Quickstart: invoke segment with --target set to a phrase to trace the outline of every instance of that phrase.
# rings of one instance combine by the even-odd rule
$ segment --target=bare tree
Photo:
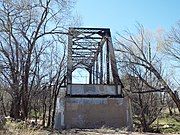
[[[120,64],[120,68],[123,72],[124,76],[123,83],[125,87],[124,91],[127,96],[131,99],[132,103],[133,112],[134,122],[138,129],[142,129],[145,133],[145,131],[150,131],[151,129],[150,127],[152,123],[156,120],[161,113],[161,111],[166,104],[165,103],[165,93],[163,93],[159,92],[159,89],[160,83],[156,77],[149,70],[145,69],[138,65],[133,64],[129,64],[123,61],[127,61],[129,59],[126,55],[122,54],[122,59],[123,63],[118,63]],[[147,57],[148,55],[148,59],[151,59],[151,47],[149,44],[146,50],[147,50],[145,53]],[[160,73],[162,68],[159,68]],[[161,66],[161,64],[158,65]]]
[[[179,72],[180,68],[180,21],[177,21],[179,22],[175,25],[177,26],[172,27],[171,31],[167,34],[166,33],[165,38],[162,47],[163,53],[164,53],[166,58],[168,59],[170,58],[172,62],[171,63],[171,68],[173,69],[174,73],[177,72]],[[177,75],[175,74],[172,78],[172,74],[171,76],[171,80],[173,78],[174,83],[176,86],[176,96],[180,96],[178,94],[178,92],[180,92],[178,87],[180,86],[180,78],[176,76],[178,76],[178,73]],[[173,104],[174,103],[171,103],[171,107]]]
[[[138,25],[138,35],[134,35],[131,33],[127,31],[128,36],[127,37],[120,35],[119,34],[119,39],[117,40],[117,44],[119,47],[120,48],[116,50],[119,51],[124,54],[122,55],[124,56],[122,60],[119,62],[124,63],[127,65],[130,65],[137,66],[142,70],[146,71],[147,70],[157,78],[159,85],[160,86],[155,88],[150,84],[152,83],[147,82],[146,79],[141,77],[138,72],[135,72],[138,77],[148,86],[152,89],[150,90],[153,91],[167,92],[170,96],[176,105],[180,113],[180,100],[176,95],[175,93],[163,77],[163,76],[160,72],[160,70],[157,65],[161,64],[160,62],[160,58],[158,58],[158,54],[156,52],[155,54],[155,49],[152,49],[152,55],[147,55],[148,47],[151,46],[155,46],[154,42],[150,40],[149,35],[148,37],[146,32],[145,34],[145,31],[142,25]]]
[[[47,47],[56,44],[60,44],[63,38],[62,34],[67,34],[61,31],[70,24],[71,14],[70,14],[73,4],[74,4],[72,0],[38,0],[36,1],[32,0],[26,1],[22,0],[18,1],[14,0],[9,1],[3,0],[0,3],[0,58],[1,64],[3,68],[1,77],[7,85],[9,85],[11,89],[8,91],[12,98],[12,102],[10,114],[15,119],[19,118],[24,119],[28,117],[30,99],[32,88],[34,88],[35,80],[38,80],[37,72],[40,72],[37,65],[39,64],[40,56],[47,51],[48,52]]]
[[[158,92],[158,89],[159,85],[158,81],[154,76],[150,75],[150,74],[147,70],[143,70],[143,69],[137,66],[133,65],[124,65],[123,69],[122,69],[125,76],[123,80],[123,83],[125,87],[124,90],[125,94],[131,99],[132,103],[134,122],[138,129],[142,129],[145,133],[145,131],[150,131],[151,129],[150,127],[153,122],[160,116],[161,112],[161,111],[166,104],[165,101],[165,93]],[[146,85],[145,81],[151,84],[152,86],[150,87],[147,85]],[[154,90],[157,89],[157,92]],[[144,80],[140,79],[143,78]],[[153,90],[152,87],[153,86]]]
[[[177,61],[177,65],[178,64],[180,63],[180,20],[175,27],[173,27],[169,34],[167,36],[166,40],[163,45],[163,50],[166,55],[172,58],[172,60]],[[179,68],[179,65],[178,66]]]
[[[58,97],[61,86],[63,85],[66,77],[66,47],[64,44],[64,51],[61,52],[62,55],[58,55],[58,52],[55,52],[58,50],[55,50],[52,48],[49,59],[50,61],[49,63],[52,68],[48,69],[49,71],[49,76],[45,79],[48,79],[45,81],[47,81],[46,85],[48,89],[49,93],[48,107],[48,116],[47,127],[50,127],[50,125],[52,129],[54,125],[54,121],[56,108],[57,97]]]

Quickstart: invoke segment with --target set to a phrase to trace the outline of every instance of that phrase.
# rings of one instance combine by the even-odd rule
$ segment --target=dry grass
[[[36,128],[29,127],[31,126],[27,124],[24,122],[13,122],[7,121],[7,122],[3,130],[0,130],[0,135],[49,135],[51,132],[46,131],[36,127]]]
[[[102,127],[101,129],[76,129],[64,130],[60,132],[55,131],[51,131],[45,130],[39,127],[35,127],[33,128],[29,125],[24,122],[12,122],[8,121],[6,124],[5,128],[2,130],[0,130],[0,135],[61,135],[59,134],[68,135],[161,135],[163,134],[151,133],[146,133],[132,132],[128,132],[124,130],[126,129],[114,129]]]

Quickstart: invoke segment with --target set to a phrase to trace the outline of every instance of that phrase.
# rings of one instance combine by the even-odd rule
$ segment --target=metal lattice
[[[68,37],[68,53],[67,74],[67,82],[68,84],[72,84],[72,73],[75,69],[80,68],[85,68],[89,73],[89,84],[113,84],[122,85],[121,81],[118,75],[117,65],[116,64],[114,50],[111,37],[110,29],[106,28],[69,28]]]

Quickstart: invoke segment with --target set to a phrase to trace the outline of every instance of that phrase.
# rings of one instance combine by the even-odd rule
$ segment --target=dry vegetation
[[[72,135],[109,135],[113,134],[120,135],[140,135],[138,134],[147,135],[162,135],[159,133],[151,133],[133,132],[127,132],[126,129],[115,129],[103,127],[99,129],[77,129],[63,130],[59,132],[57,131],[46,129],[44,129],[40,126],[36,126],[32,127],[32,124],[25,123],[24,121],[18,122],[8,120],[4,128],[0,130],[0,135],[57,135],[61,134]],[[159,120],[159,125],[164,125],[164,130],[166,135],[171,134],[171,135],[175,134],[174,130],[172,131],[171,129],[177,128],[177,131],[176,134],[180,134],[180,132],[178,129],[180,127],[180,123],[169,117],[167,119],[166,117],[164,118]]]

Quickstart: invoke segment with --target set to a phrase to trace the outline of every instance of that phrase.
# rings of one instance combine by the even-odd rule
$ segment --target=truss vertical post
[[[116,84],[121,84],[121,81],[118,74],[118,69],[117,68],[115,56],[114,49],[112,44],[112,40],[111,37],[108,37],[109,51],[110,53],[111,67],[113,79],[113,82]]]
[[[106,50],[106,57],[107,71],[107,84],[110,84],[110,67],[109,63],[110,65],[109,60],[109,45],[108,38],[106,38],[106,45],[107,43]]]
[[[92,83],[95,84],[95,66],[93,64],[92,69],[92,76],[93,80]]]
[[[89,84],[92,84],[92,68],[91,68],[87,71],[89,71]]]
[[[72,73],[73,69],[72,54],[72,44],[73,46],[72,36],[71,29],[69,29],[68,42],[68,51],[67,66],[67,84],[72,84]]]
[[[104,83],[103,82],[103,46],[101,44],[100,55],[100,84]]]
[[[98,84],[99,80],[98,82],[99,79],[99,75],[98,77],[99,71],[99,67],[98,58],[96,61],[96,84]]]

